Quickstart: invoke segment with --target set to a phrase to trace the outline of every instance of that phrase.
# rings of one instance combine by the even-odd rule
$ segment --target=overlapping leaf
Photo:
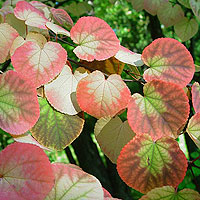
[[[9,199],[21,200],[24,199],[35,200],[35,199],[39,200],[43,200],[48,193],[49,193],[53,186],[54,182],[54,177],[52,169],[48,158],[44,152],[38,147],[34,145],[30,144],[15,143],[10,145],[0,152],[0,195],[0,199],[4,200]]]
[[[195,82],[192,87],[192,99],[193,107],[196,113],[200,112],[200,87],[198,82]]]
[[[146,134],[141,134],[143,135],[136,136],[123,148],[118,158],[117,163],[117,169],[120,176],[125,183],[131,187],[143,193],[148,193],[151,189],[168,185],[176,187],[181,183],[186,173],[187,169],[187,160],[184,154],[180,149],[177,142],[173,139],[169,137],[164,137],[156,141],[152,141],[152,137]]]
[[[179,129],[185,124],[189,115],[189,106],[188,99],[183,89],[178,86],[178,85],[157,80],[146,83],[143,89],[144,93],[144,97],[137,93],[133,95],[128,105],[128,111],[127,115],[129,124],[134,132],[137,134],[143,133],[147,133],[151,135],[154,140],[155,140],[164,136],[169,136],[177,138],[179,133]]]
[[[193,12],[198,19],[199,21],[200,19],[200,1],[194,0],[189,0],[190,5]]]
[[[39,117],[39,106],[37,98],[37,94],[36,91],[30,83],[31,82],[25,81],[17,72],[9,71],[0,75],[0,127],[7,132],[15,135],[19,135],[25,132],[31,128],[37,121]]]
[[[99,199],[103,199],[103,192],[102,187],[99,181],[93,176],[89,174],[88,174],[81,170],[76,168],[71,165],[60,164],[55,162],[52,166],[55,176],[55,183],[54,187],[44,200],[66,199],[75,199],[79,200],[84,199],[90,200]]]
[[[144,9],[149,13],[152,15],[156,15],[157,13],[158,9],[162,3],[168,1],[166,0],[144,0]]]
[[[88,74],[84,69],[83,72],[82,72],[77,69],[74,74],[72,72],[69,66],[65,65],[62,71],[56,79],[50,83],[44,86],[46,96],[51,105],[59,111],[66,114],[73,115],[74,115],[81,111],[80,107],[78,105],[76,98],[76,89],[79,81],[83,78],[87,76]]]
[[[120,76],[115,74],[111,75],[105,80],[105,78],[102,72],[98,71],[94,71],[94,72],[90,74],[86,77],[82,79],[79,83],[77,87],[77,100],[81,109],[91,115],[97,118],[99,118],[107,116],[113,116],[123,109],[126,108],[131,96],[129,88],[126,85],[122,80]]]
[[[156,188],[152,190],[142,197],[140,200],[158,200],[162,199],[171,200],[200,200],[200,196],[199,193],[191,189],[184,189],[180,191],[177,192],[173,187],[169,186],[164,186],[160,188]]]
[[[69,31],[66,30],[58,25],[54,24],[51,22],[47,22],[46,25],[46,27],[52,31],[57,35],[58,34],[66,35],[66,36],[70,37],[70,35]]]
[[[190,5],[189,0],[178,0],[179,3],[183,5],[187,8],[190,8]]]
[[[155,79],[159,80],[163,80],[168,82],[172,82],[177,84],[183,87],[185,87],[191,80],[195,71],[195,68],[192,56],[191,55],[184,45],[181,44],[181,43],[174,39],[168,38],[160,38],[155,40],[150,44],[150,45],[145,48],[142,54],[142,59],[146,65],[150,67],[150,69],[147,69],[144,73],[144,79],[148,82]]]
[[[177,35],[183,42],[188,40],[194,36],[198,31],[198,24],[196,20],[194,19],[189,19],[186,17],[184,17],[181,21],[174,25],[174,28],[175,32]]]
[[[143,10],[144,6],[144,0],[127,0],[129,3],[130,1],[133,7],[133,9],[134,9],[138,12],[142,10]]]
[[[70,32],[71,38],[78,46],[74,49],[74,53],[78,56],[77,57],[83,60],[92,61],[95,59],[98,60],[104,60],[109,58],[113,56],[118,52],[119,48],[119,41],[114,32],[111,28],[106,22],[99,18],[95,17],[81,17],[77,22],[72,28]]]
[[[77,138],[80,134],[82,130],[84,122],[84,120],[75,115],[76,116],[72,116],[60,113],[50,106],[46,99],[39,97],[40,111],[40,117],[34,127],[30,130],[33,136],[39,143],[48,148],[52,149],[61,150],[63,149]]]
[[[4,63],[6,60],[8,55],[13,42],[18,35],[19,35],[15,29],[10,26],[10,25],[6,23],[2,23],[1,25],[0,23],[0,39],[1,43],[0,44],[0,63]]]
[[[46,83],[51,80],[57,75],[61,72],[62,69],[65,64],[67,57],[67,53],[63,47],[59,44],[54,42],[47,42],[42,49],[36,42],[28,41],[18,48],[16,50],[12,57],[11,56],[12,63],[17,72],[23,73],[23,75],[34,83],[35,87],[38,87]]]
[[[189,135],[198,147],[199,149],[200,147],[200,113],[196,113],[189,121],[187,128],[187,131]]]
[[[19,19],[25,21],[25,24],[31,26],[37,27],[42,29],[46,29],[45,25],[48,20],[43,14],[43,13],[29,3],[25,1],[18,1],[14,10],[14,15]]]
[[[128,121],[122,122],[120,118],[117,115],[116,117],[109,120],[107,124],[103,127],[100,128],[102,128],[98,135],[96,137],[97,141],[105,155],[114,163],[116,163],[121,150],[135,135],[135,133],[133,132],[128,124]]]

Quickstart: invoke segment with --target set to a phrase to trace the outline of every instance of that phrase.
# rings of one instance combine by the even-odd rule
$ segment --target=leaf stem
[[[198,157],[191,161],[190,163],[193,164],[196,160],[200,159],[200,156],[198,156]]]
[[[136,78],[128,71],[130,70],[124,70],[124,72],[128,74],[130,76],[136,81],[141,83],[143,85],[146,83],[144,82],[143,81]],[[133,81],[133,80],[132,79],[132,81]]]

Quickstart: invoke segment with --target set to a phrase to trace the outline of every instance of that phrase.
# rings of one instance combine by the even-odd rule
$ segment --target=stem
[[[196,160],[200,159],[200,156],[199,156],[190,162],[192,163],[190,164],[193,164]]]
[[[196,180],[196,178],[192,169],[191,165],[188,166],[191,171],[193,178],[195,184],[198,191],[200,190],[199,186]]]
[[[143,85],[146,83],[134,77],[128,70],[124,70],[125,73],[126,73],[134,79],[136,79],[134,81],[137,81]],[[132,81],[133,81],[133,80]]]
[[[200,169],[200,167],[196,165],[195,166],[194,162],[192,166],[197,168]]]

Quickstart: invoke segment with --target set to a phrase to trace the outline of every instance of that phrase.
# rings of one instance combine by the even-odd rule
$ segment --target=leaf
[[[189,0],[178,0],[178,2],[187,8],[190,8],[190,5]]]
[[[144,0],[144,9],[149,13],[154,16],[155,15],[156,15],[159,8],[162,3],[168,1],[166,0]]]
[[[111,198],[112,197],[110,193],[104,188],[102,188],[104,193],[104,200],[106,197],[110,197]]]
[[[154,190],[149,191],[146,195],[142,196],[143,197],[139,200],[157,200],[164,199],[169,200],[167,199],[174,200],[187,200],[191,199],[196,200],[200,200],[200,195],[195,191],[191,189],[184,189],[180,191],[177,192],[173,187],[169,186],[163,186],[163,187],[152,189]]]
[[[199,102],[200,96],[200,87],[198,82],[195,82],[192,86],[192,91],[191,89],[192,93],[192,99],[193,107],[196,113],[200,112],[200,100]]]
[[[36,124],[35,125],[30,131],[35,139],[42,145],[48,148],[57,150],[61,150],[63,149],[74,141],[80,134],[82,130],[84,122],[85,121],[77,116],[72,116],[60,113],[50,106],[46,99],[39,97],[40,111],[40,117]]]
[[[91,62],[83,61],[81,61],[79,62],[85,66],[87,66],[90,71],[98,70],[109,75],[112,74],[121,74],[125,65],[125,64],[121,62],[114,57],[111,57],[111,58],[101,61],[97,61],[95,60]]]
[[[153,139],[156,140],[164,136],[170,136],[177,139],[179,133],[179,129],[185,124],[189,115],[189,106],[188,99],[183,89],[178,86],[179,85],[156,80],[154,80],[144,85],[143,91],[144,93],[144,97],[137,93],[132,95],[132,97],[128,105],[128,111],[127,116],[129,124],[134,132],[137,134],[147,133],[150,134]]]
[[[144,79],[148,82],[152,80],[161,80],[178,84],[182,87],[185,87],[191,80],[194,74],[195,70],[193,59],[191,55],[184,45],[181,44],[181,43],[174,39],[168,38],[161,38],[154,40],[150,45],[145,48],[142,54],[142,59],[145,64],[151,68],[147,69],[144,73]]]
[[[116,164],[117,163],[117,159],[122,149],[135,135],[135,133],[133,132],[128,124],[128,121],[122,122],[120,118],[117,115],[114,119],[113,117],[104,127],[103,126],[100,132],[96,137],[97,141],[103,152],[112,162]]]
[[[42,49],[36,42],[29,41],[24,44],[18,48],[16,50],[14,54],[11,58],[12,63],[16,71],[23,74],[26,78],[30,80],[34,83],[35,87],[38,87],[48,82],[54,78],[54,77],[60,73],[67,59],[67,53],[63,47],[59,44],[54,42],[47,42]]]
[[[0,75],[0,127],[7,132],[15,135],[19,135],[24,133],[32,127],[37,121],[39,117],[39,106],[37,98],[37,94],[35,88],[31,84],[31,83],[25,80],[16,72],[12,71],[9,71]]]
[[[196,113],[193,117],[192,115],[192,118],[190,118],[187,128],[187,130],[186,130],[191,138],[197,146],[199,149],[200,147],[200,113]]]
[[[189,0],[190,5],[193,12],[198,19],[199,21],[200,19],[200,2],[195,0]]]
[[[144,0],[127,0],[129,3],[130,1],[133,7],[133,9],[134,9],[138,12],[143,10],[144,6]]]
[[[198,24],[196,20],[194,19],[189,19],[186,17],[184,17],[181,21],[174,25],[174,28],[175,32],[177,35],[182,41],[183,42],[188,40],[192,38],[198,31]]]
[[[43,49],[45,44],[47,43],[47,39],[42,34],[33,32],[29,32],[26,37],[26,41],[31,41],[35,42],[39,45],[41,49]]]
[[[151,136],[146,134],[142,134],[134,137],[122,150],[118,158],[117,163],[117,170],[120,176],[125,183],[129,186],[142,193],[146,193],[154,188],[163,186],[168,185],[176,187],[181,183],[186,173],[187,169],[187,160],[184,154],[180,149],[177,142],[173,139],[169,137],[164,137],[160,139],[155,142],[152,140]]]
[[[85,68],[83,72],[79,72],[78,68],[73,75],[71,68],[67,65],[65,65],[63,69],[59,75],[55,80],[44,86],[45,94],[48,100],[53,107],[57,110],[63,113],[71,115],[74,115],[81,111],[80,107],[78,105],[76,98],[76,89],[79,81],[83,78],[87,76],[88,74],[85,70]]]
[[[113,118],[109,116],[105,117],[103,117],[96,121],[98,122],[95,123],[94,132],[95,137],[97,137],[97,136],[101,131],[104,126]]]
[[[19,19],[25,21],[25,24],[31,26],[37,27],[41,29],[46,29],[45,25],[48,20],[43,14],[43,13],[29,3],[25,1],[18,1],[14,10],[14,15]]]
[[[77,89],[77,100],[81,109],[91,115],[97,118],[99,118],[107,116],[111,116],[111,117],[115,115],[121,110],[125,108],[126,108],[131,96],[129,88],[126,85],[122,80],[120,76],[115,74],[109,76],[105,81],[105,78],[102,72],[98,71],[94,71],[86,77],[81,80],[78,84]]]
[[[90,200],[99,199],[103,199],[103,192],[102,187],[99,181],[93,176],[84,172],[84,171],[75,168],[65,164],[57,163],[53,163],[52,166],[55,176],[55,183],[54,187],[50,193],[49,193],[45,199],[45,200],[66,199],[75,199],[79,200],[84,199]]]
[[[1,40],[0,47],[0,63],[4,63],[5,62],[8,55],[13,42],[18,35],[19,35],[15,29],[10,26],[10,25],[6,23],[2,23],[1,25],[0,23],[0,42]]]
[[[135,53],[126,48],[122,46],[121,45],[119,50],[115,56],[115,58],[124,63],[129,64],[135,66],[142,66],[144,64],[142,60],[141,59],[141,54]]]
[[[48,158],[41,148],[31,144],[14,143],[8,146],[2,151],[0,153],[0,180],[1,178],[0,185],[0,199],[4,200],[9,199],[21,200],[24,199],[35,200],[35,199],[39,200],[43,200],[52,188],[54,183],[54,177],[52,169]]]
[[[200,72],[200,66],[195,64],[195,72]]]
[[[95,59],[98,60],[104,60],[109,58],[113,56],[118,52],[119,48],[119,41],[114,32],[108,24],[100,18],[94,17],[88,16],[90,17],[81,17],[77,22],[72,28],[70,32],[71,38],[78,46],[73,50],[77,57],[83,60],[92,61]]]
[[[58,25],[54,24],[51,22],[47,22],[46,25],[46,27],[52,31],[57,35],[58,34],[66,35],[66,36],[70,37],[70,35],[69,31],[66,30]]]
[[[173,6],[172,5],[170,2],[165,2],[161,4],[160,8],[159,8],[157,13],[159,21],[165,25],[165,27],[169,27],[177,23],[183,18],[184,18],[184,12],[181,7],[180,5],[176,4]]]

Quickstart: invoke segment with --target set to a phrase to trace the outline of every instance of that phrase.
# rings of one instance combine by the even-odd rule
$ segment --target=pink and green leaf
[[[126,184],[142,193],[148,193],[151,189],[168,185],[176,187],[181,183],[186,173],[187,169],[187,160],[184,154],[180,149],[177,142],[173,139],[169,137],[164,137],[156,141],[152,141],[152,137],[146,134],[140,134],[142,135],[135,136],[122,150],[118,158],[117,163],[117,169],[119,174],[122,179]]]
[[[57,150],[61,150],[63,149],[74,141],[80,134],[83,128],[84,120],[77,116],[78,115],[73,116],[61,113],[57,111],[52,107],[49,104],[46,99],[39,97],[40,111],[40,117],[36,124],[35,125],[30,131],[35,139],[42,145],[48,148]]]
[[[196,113],[200,112],[200,100],[199,102],[200,98],[200,87],[198,82],[195,82],[192,86],[192,99],[193,107]]]
[[[11,134],[15,135],[19,135],[24,133],[34,126],[37,121],[39,117],[39,107],[36,90],[29,81],[24,80],[17,72],[9,71],[5,73],[0,75],[0,127],[5,131]]]
[[[54,184],[54,177],[51,165],[46,155],[41,148],[31,144],[14,143],[8,146],[2,151],[0,153],[0,199],[4,200],[9,199],[21,200],[24,199],[35,200],[35,199],[39,200],[43,200],[45,197],[51,190]]]
[[[154,80],[144,85],[143,92],[144,90],[144,97],[137,93],[133,95],[128,105],[128,111],[127,116],[129,124],[134,132],[137,134],[148,133],[155,140],[156,140],[164,136],[170,136],[174,138],[177,138],[181,127],[185,124],[188,118],[189,114],[189,106],[188,99],[183,89],[178,86],[178,85],[157,80]]]
[[[131,96],[130,90],[129,89],[123,81],[120,76],[115,74],[111,75],[105,80],[105,78],[102,72],[98,71],[94,71],[94,72],[90,74],[79,82],[77,88],[77,100],[81,109],[91,115],[97,118],[99,118],[107,116],[111,116],[111,117],[115,115],[121,110],[125,108],[126,108]]]
[[[161,38],[154,40],[150,45],[145,48],[142,54],[142,59],[145,64],[150,68],[145,71],[144,74],[144,79],[148,82],[152,80],[163,80],[169,82],[175,83],[181,86],[181,87],[185,87],[191,80],[194,74],[195,70],[194,62],[192,57],[188,50],[187,51],[186,47],[176,40],[175,39],[167,38]]]
[[[119,51],[120,43],[114,32],[111,28],[106,22],[99,18],[95,17],[81,17],[77,22],[72,28],[70,32],[71,38],[78,46],[73,50],[77,57],[83,60],[92,61],[95,59],[98,60],[104,60],[109,58],[113,56]]]

